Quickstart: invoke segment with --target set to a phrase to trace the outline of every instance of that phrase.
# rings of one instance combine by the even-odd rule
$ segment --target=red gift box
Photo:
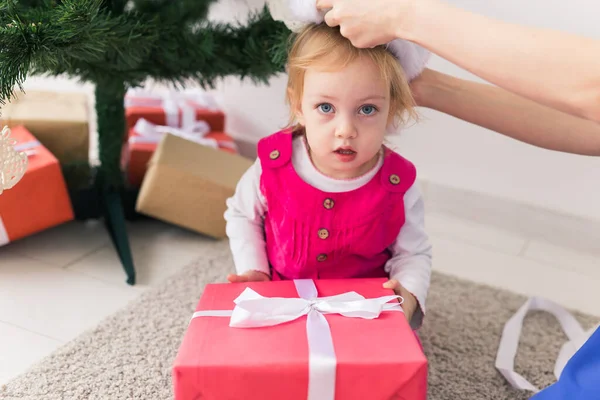
[[[225,400],[229,399],[292,400],[353,400],[426,399],[427,385],[427,361],[416,337],[402,312],[384,311],[377,315],[357,317],[355,307],[366,308],[376,314],[378,298],[385,296],[386,306],[399,305],[388,290],[381,288],[385,279],[354,279],[350,280],[309,280],[207,285],[183,340],[173,366],[174,395],[176,400]],[[309,314],[278,325],[249,328],[241,328],[272,313],[271,319],[279,319],[283,310],[289,314],[302,310]],[[357,301],[345,299],[340,302],[322,297],[341,295],[350,291],[361,295],[368,300]],[[332,307],[346,310],[346,315],[323,313]],[[307,294],[311,286],[319,299]],[[239,301],[242,293],[250,299]],[[258,299],[256,293],[268,298]]]
[[[20,151],[25,151],[29,154],[27,168],[21,180],[13,187],[3,192],[0,196],[0,246],[74,219],[72,207],[59,162],[51,152],[40,144],[34,136],[23,126],[16,126],[11,129],[10,137],[16,140],[15,150]]]
[[[196,121],[205,121],[210,125],[211,131],[221,132],[225,130],[225,114],[217,107],[216,103],[209,94],[199,90],[184,92],[169,92],[159,93],[133,89],[128,91],[125,97],[125,104],[126,126],[127,131],[133,128],[140,118],[144,118],[154,124],[182,128],[186,128]]]
[[[233,139],[225,133],[212,131],[208,132],[187,132],[174,128],[155,125],[144,119],[140,119],[136,124],[128,133],[128,142],[123,148],[122,163],[124,168],[127,172],[127,178],[129,183],[136,187],[140,186],[146,173],[148,164],[160,141],[164,133],[179,134],[185,138],[209,145],[215,146],[224,151],[237,154],[237,148]]]

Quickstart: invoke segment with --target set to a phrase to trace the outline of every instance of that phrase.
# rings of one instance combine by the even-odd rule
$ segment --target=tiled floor
[[[124,274],[102,226],[96,223],[70,223],[0,248],[0,384],[17,375],[67,341],[93,326],[103,318],[123,307],[142,292],[161,282],[168,276],[195,259],[197,240],[204,240],[195,234],[155,221],[148,220],[130,225],[131,241],[138,272],[138,285],[131,287],[125,284]],[[570,307],[600,316],[600,255],[557,246],[545,240],[477,222],[475,218],[462,218],[432,205],[428,209],[427,224],[434,246],[434,266],[436,270],[530,295],[545,296]]]

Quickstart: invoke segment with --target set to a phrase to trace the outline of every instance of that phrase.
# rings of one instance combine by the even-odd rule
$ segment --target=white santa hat
[[[289,29],[296,32],[304,26],[311,23],[318,24],[324,22],[324,16],[326,12],[318,10],[316,6],[316,0],[266,0],[273,19],[284,22]],[[408,41],[400,39],[395,39],[387,44],[387,48],[398,60],[404,71],[406,76],[409,81],[420,75],[429,59],[431,53],[422,47]]]

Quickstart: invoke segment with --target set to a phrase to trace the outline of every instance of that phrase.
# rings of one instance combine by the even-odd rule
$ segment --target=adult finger
[[[316,2],[316,6],[318,10],[322,10],[329,9],[333,7],[334,0],[317,0]]]
[[[334,10],[331,10],[326,13],[324,17],[324,21],[328,26],[333,27],[338,26],[340,23],[339,19],[336,16]]]

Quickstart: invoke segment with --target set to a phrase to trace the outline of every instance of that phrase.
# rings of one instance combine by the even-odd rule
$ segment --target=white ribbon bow
[[[129,89],[125,98],[125,107],[146,106],[151,106],[155,105],[163,108],[165,112],[167,125],[171,127],[180,127],[186,130],[191,129],[197,121],[196,114],[196,108],[201,107],[206,109],[215,110],[220,109],[212,96],[204,91],[194,90],[183,92],[177,92],[171,91],[164,93],[158,93],[137,89]],[[180,120],[180,111],[181,113],[181,123]]]
[[[377,318],[384,311],[402,311],[400,304],[404,301],[400,296],[392,295],[371,299],[367,299],[355,292],[349,292],[334,296],[319,298],[316,287],[311,279],[294,281],[298,293],[300,298],[265,297],[247,287],[239,297],[234,300],[235,306],[233,310],[214,310],[198,311],[193,314],[192,319],[209,316],[214,317],[231,317],[229,326],[236,328],[247,328],[268,327],[292,321],[306,315],[307,319],[307,333],[309,353],[309,367],[308,400],[335,400],[335,391],[336,367],[337,363],[330,328],[324,314],[336,313],[346,317],[369,319]],[[401,302],[387,303],[392,300],[400,298]]]

